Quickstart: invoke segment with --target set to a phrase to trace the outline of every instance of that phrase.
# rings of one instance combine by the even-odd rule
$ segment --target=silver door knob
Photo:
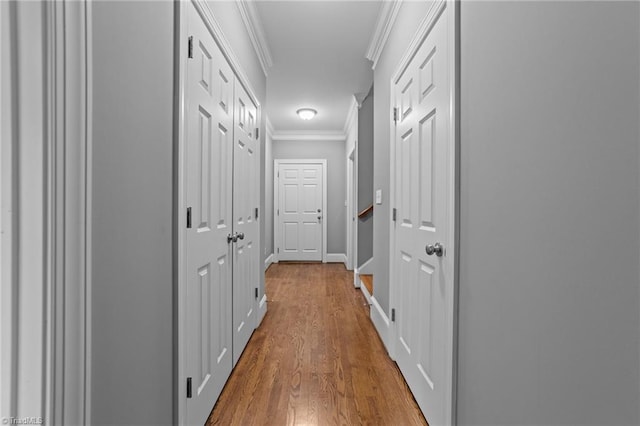
[[[238,241],[237,240],[237,235],[235,234],[229,234],[227,237],[227,242],[229,243]]]
[[[440,243],[437,243],[433,245],[427,245],[425,249],[427,255],[431,255],[436,254],[436,256],[441,257],[443,256],[444,248]]]
[[[240,232],[241,233],[237,233],[237,238],[241,240],[243,240],[245,236],[244,233]]]

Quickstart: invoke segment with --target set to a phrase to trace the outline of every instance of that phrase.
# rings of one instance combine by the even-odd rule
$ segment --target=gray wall
[[[461,235],[460,256],[458,412],[459,425],[574,424],[639,424],[639,222],[639,4],[635,2],[495,2],[463,2],[461,12]]]
[[[174,99],[173,82],[174,6],[169,2],[97,2],[93,2],[93,99],[92,288],[91,407],[93,424],[171,424],[173,420],[173,260],[173,106]]]
[[[93,171],[92,240],[93,244],[92,345],[92,380],[91,399],[93,424],[141,424],[157,425],[174,423],[175,360],[174,329],[174,244],[173,233],[174,97],[174,4],[170,2],[97,2],[93,2]],[[266,82],[236,5],[211,2],[212,9],[248,78],[264,110]],[[264,189],[261,189],[261,213],[264,213]],[[260,292],[264,293],[264,277],[261,273]],[[265,135],[263,119],[261,135]]]
[[[401,5],[397,18],[374,72],[374,176],[374,191],[382,188],[382,205],[375,205],[375,213],[373,237],[373,257],[378,260],[374,264],[375,286],[375,298],[385,312],[389,315],[389,254],[390,238],[389,231],[391,206],[389,202],[390,159],[390,148],[389,144],[390,132],[390,80],[417,29],[419,24],[427,12],[432,2],[426,1],[404,1]]]
[[[357,210],[361,211],[373,203],[374,199],[374,148],[373,143],[374,95],[372,86],[367,96],[363,101],[358,113],[358,189],[357,197],[358,203]],[[364,218],[357,220],[358,232],[357,265],[360,266],[370,259],[373,255],[373,233],[374,215],[371,214]]]
[[[324,217],[327,222],[327,254],[346,253],[346,242],[344,237],[346,232],[346,210],[345,206],[346,194],[346,173],[344,165],[344,141],[273,141],[273,159],[327,159],[327,211]]]

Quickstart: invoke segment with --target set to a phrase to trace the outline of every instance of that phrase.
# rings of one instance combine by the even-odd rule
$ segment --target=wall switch
[[[377,191],[376,189],[376,195],[375,200],[378,205],[382,204],[382,190],[378,189]]]

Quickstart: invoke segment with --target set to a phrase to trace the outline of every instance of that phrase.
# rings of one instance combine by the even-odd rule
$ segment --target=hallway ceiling
[[[309,132],[314,131],[328,132],[333,131],[342,132],[353,94],[367,93],[373,82],[373,72],[370,61],[364,58],[372,36],[382,1],[317,1],[299,0],[294,1],[257,1],[256,5],[274,65],[268,70],[267,85],[267,114],[276,132],[283,131]],[[308,107],[318,110],[318,114],[313,120],[303,121],[296,116],[296,109]]]

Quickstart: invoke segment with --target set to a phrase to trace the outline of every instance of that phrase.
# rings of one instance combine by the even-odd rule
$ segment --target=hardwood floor
[[[369,318],[369,308],[361,292],[353,287],[353,275],[340,264],[273,264],[266,274],[266,292],[268,299],[268,312],[261,326],[256,330],[225,387],[208,420],[207,425],[427,425],[394,362],[390,360]]]

